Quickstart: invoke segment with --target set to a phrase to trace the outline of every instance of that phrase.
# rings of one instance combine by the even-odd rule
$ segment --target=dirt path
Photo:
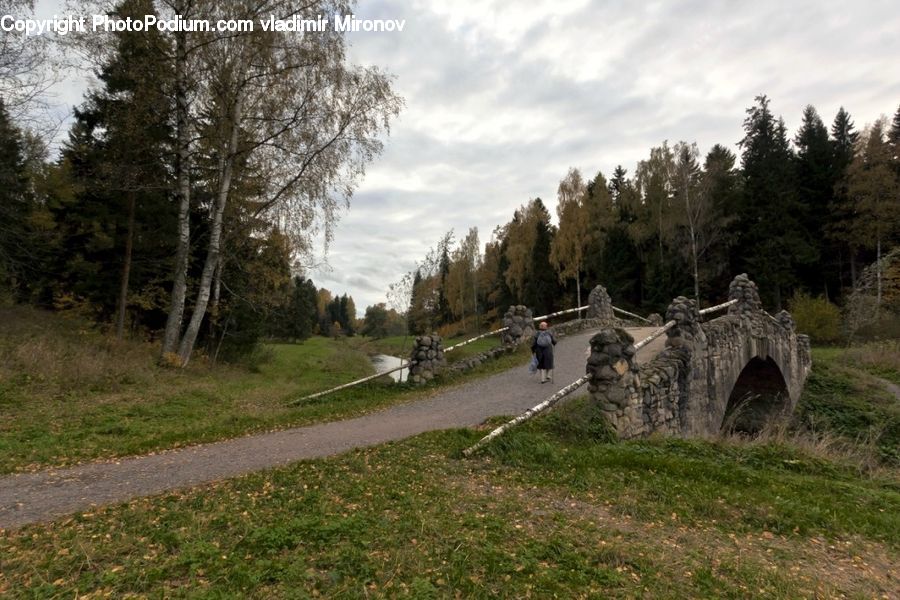
[[[316,458],[401,439],[432,430],[475,426],[492,416],[517,414],[537,404],[556,391],[584,374],[585,354],[592,331],[562,339],[556,349],[554,382],[542,385],[536,376],[528,376],[526,365],[479,380],[468,382],[427,399],[396,406],[357,418],[251,436],[144,456],[0,478],[0,529],[16,528],[29,523],[48,520],[87,508],[197,485],[299,460]],[[645,361],[662,349],[664,336],[641,351],[637,360]],[[653,328],[638,328],[630,330],[636,339],[644,338]],[[574,395],[587,393],[584,387]]]

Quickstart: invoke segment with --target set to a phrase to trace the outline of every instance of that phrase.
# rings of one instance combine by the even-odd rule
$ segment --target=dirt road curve
[[[479,380],[466,383],[427,399],[393,407],[357,418],[251,436],[145,456],[122,459],[113,463],[93,463],[71,468],[0,477],[0,529],[12,529],[34,522],[47,520],[94,506],[125,501],[170,490],[185,488],[299,460],[321,457],[413,436],[426,431],[478,425],[490,416],[517,414],[537,404],[556,391],[584,374],[585,354],[592,331],[562,339],[556,349],[556,367],[553,383],[540,384],[536,376],[528,376],[526,365]],[[641,351],[637,360],[644,361],[656,354],[662,347],[664,336]],[[628,330],[639,340],[654,330],[646,328]]]

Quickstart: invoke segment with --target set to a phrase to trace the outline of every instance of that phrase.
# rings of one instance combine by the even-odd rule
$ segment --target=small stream
[[[382,354],[370,356],[371,363],[379,374],[395,368],[403,364],[404,360],[393,356]],[[406,381],[409,369],[405,368],[388,374],[395,382],[401,382]]]

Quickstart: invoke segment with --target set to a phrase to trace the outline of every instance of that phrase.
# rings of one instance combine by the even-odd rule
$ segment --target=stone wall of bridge
[[[687,436],[716,434],[724,427],[747,431],[756,431],[774,416],[793,411],[811,368],[809,338],[797,333],[792,318],[785,310],[773,317],[762,309],[755,284],[744,274],[733,279],[728,298],[735,301],[724,315],[703,323],[695,301],[682,297],[675,298],[666,312],[665,321],[675,323],[667,332],[666,348],[646,364],[638,365],[635,360],[634,340],[626,330],[607,327],[592,338],[587,368],[591,396],[621,438],[641,437],[655,433]]]

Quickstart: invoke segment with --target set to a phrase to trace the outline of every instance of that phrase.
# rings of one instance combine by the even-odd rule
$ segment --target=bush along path
[[[0,528],[15,528],[32,522],[47,520],[91,507],[193,486],[303,459],[316,458],[405,438],[433,430],[476,426],[491,416],[518,414],[534,405],[583,374],[585,362],[584,353],[592,332],[562,338],[556,349],[556,367],[553,384],[541,385],[536,377],[529,376],[525,365],[436,394],[429,398],[352,419],[246,437],[143,456],[83,465],[71,468],[15,475],[0,479]],[[635,337],[650,330],[636,329]],[[658,349],[649,347],[647,357]]]

